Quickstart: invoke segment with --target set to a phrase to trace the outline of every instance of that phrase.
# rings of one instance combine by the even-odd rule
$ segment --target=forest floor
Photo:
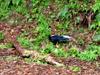
[[[78,59],[73,57],[65,58],[57,60],[58,61],[62,62],[66,67],[58,67],[51,64],[37,64],[33,62],[31,63],[27,63],[24,59],[26,58],[21,58],[18,54],[16,49],[19,49],[15,47],[14,48],[2,49],[0,51],[0,75],[98,75],[100,74],[100,70],[98,62],[100,62],[99,58],[97,61],[90,62],[82,61]],[[4,33],[7,37],[2,41],[0,41],[3,45],[4,44],[8,42],[11,42],[14,44],[13,42],[14,41],[17,41],[13,38],[11,38],[11,36],[15,36],[16,37],[17,33],[18,35],[17,29],[19,28],[20,30],[18,31],[22,30],[25,30],[25,27],[27,31],[29,29],[27,28],[30,27],[30,31],[32,27],[31,26],[33,25],[29,24],[31,25],[27,25],[28,27],[23,26],[19,25],[21,26],[14,27],[10,26],[6,27],[6,25],[7,24],[1,23],[1,31],[5,32]],[[77,71],[73,71],[76,69],[70,67],[75,66],[77,67],[78,66],[80,68],[79,71],[75,70]],[[10,32],[13,31],[14,28],[14,31],[12,35]],[[3,24],[3,27],[2,25]],[[21,28],[22,27],[24,28]],[[31,37],[31,34],[30,35]],[[78,38],[78,35],[77,36]],[[15,43],[16,45],[16,42]]]
[[[87,62],[81,61],[77,59],[73,58],[65,59],[63,63],[67,66],[77,66],[81,68],[81,70],[77,72],[74,71],[69,69],[69,68],[58,67],[51,65],[44,65],[33,63],[29,64],[24,61],[25,60],[20,59],[16,61],[17,60],[10,61],[8,62],[4,60],[6,58],[9,60],[9,58],[7,57],[1,57],[0,58],[0,75],[99,75],[100,73],[100,68],[96,66],[96,62]],[[1,58],[4,59],[2,61]]]
[[[91,8],[95,1],[88,0],[86,1],[90,1],[89,3],[87,2],[85,3],[86,0],[71,0],[66,1],[54,0],[43,0],[45,1],[39,0],[18,0],[19,3],[16,3],[17,1],[14,4],[13,0],[8,0],[7,2],[2,0],[2,5],[0,5],[1,10],[2,8],[2,12],[0,12],[0,20],[1,18],[2,17],[6,17],[0,21],[0,75],[100,75],[100,49],[99,44],[100,46],[100,39],[99,42],[92,40],[97,31],[99,35],[100,32],[99,27],[100,21],[99,23],[97,19],[97,23],[95,25],[95,20],[93,20],[94,24],[94,26],[93,24],[94,29],[92,29],[92,25],[90,26],[92,22],[92,18],[95,14]],[[57,45],[55,45],[51,42],[48,39],[48,35],[67,35],[72,37],[74,40],[66,43],[57,43]],[[24,52],[27,55],[28,52],[30,53],[28,55],[33,55],[30,57],[24,57]],[[99,12],[98,1],[96,5],[95,5]],[[22,3],[21,1],[26,1],[26,5],[25,2]],[[5,6],[3,10],[3,5]],[[7,4],[6,6],[3,4]],[[9,13],[8,15],[8,11],[9,9]],[[60,66],[56,65],[60,64]],[[97,28],[98,30],[95,29]],[[35,52],[37,53],[32,53]]]

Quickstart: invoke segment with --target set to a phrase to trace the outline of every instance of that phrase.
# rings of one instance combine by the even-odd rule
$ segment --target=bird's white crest
[[[71,39],[72,37],[65,35],[62,36],[65,38]]]

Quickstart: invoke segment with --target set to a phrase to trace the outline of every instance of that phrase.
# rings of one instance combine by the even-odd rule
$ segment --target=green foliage
[[[60,11],[58,14],[58,17],[62,19],[62,20],[67,19],[71,17],[71,15],[68,9],[69,9],[67,5],[65,5]]]
[[[68,56],[67,52],[62,49],[58,49],[56,48],[52,50],[52,54],[53,52],[56,56],[61,57],[67,57]]]
[[[100,0],[95,0],[95,2],[93,6],[92,5],[92,10],[97,14],[96,17],[95,22],[91,24],[93,25],[90,26],[91,29],[97,29],[95,30],[100,29]]]
[[[81,60],[92,61],[97,59],[97,54],[96,56],[95,51],[83,51],[85,52],[81,52],[79,55],[79,57]]]
[[[98,35],[100,34],[96,35],[93,37],[93,41],[98,42],[100,41],[100,35]]]
[[[8,14],[9,11],[9,8],[6,8],[9,6],[9,2],[7,1],[2,2],[4,1],[2,0],[0,0],[0,12],[1,10],[0,15],[0,20],[3,16],[4,17],[8,16],[9,12]]]
[[[22,46],[26,48],[32,48],[32,44],[28,38],[22,37],[18,37],[18,39],[17,39]]]
[[[99,12],[96,16],[96,21],[100,22],[100,14]],[[98,23],[99,24],[100,26],[100,23]]]
[[[0,15],[0,19],[7,19],[5,18],[10,17],[8,16],[12,14],[13,13],[10,13],[16,11],[17,13],[26,14],[27,13],[27,9],[24,2],[26,1],[22,0],[0,0],[0,12],[1,10]],[[24,12],[23,13],[23,11],[24,11]]]
[[[96,60],[99,55],[100,57],[100,47],[95,45],[92,45],[88,46],[88,47],[85,51],[80,53],[79,55],[78,53],[78,57],[82,60],[91,61]]]
[[[48,35],[50,35],[50,31],[49,27],[48,22],[45,17],[42,13],[40,13],[37,18],[38,24],[38,28],[37,26],[36,30],[39,34],[36,38],[35,42],[36,44],[40,44],[41,42],[47,38],[48,38]]]
[[[55,48],[53,44],[51,43],[52,44],[47,44],[45,49],[41,50],[42,53],[46,53],[47,54],[52,53],[56,56],[61,57],[67,57],[68,56],[67,52],[62,49],[58,48]]]
[[[92,8],[94,11],[95,12],[99,10],[100,12],[100,0],[95,0],[95,3]]]
[[[47,53],[47,54],[52,52],[53,48],[54,50],[54,46],[51,42],[50,44],[47,44],[45,49],[41,50],[42,53]]]
[[[25,58],[24,61],[28,63],[34,63],[34,62],[38,64],[48,64],[42,60],[44,59],[37,59],[29,58]]]
[[[12,44],[10,43],[6,43],[8,44],[0,44],[0,49],[5,49],[12,48]]]
[[[59,8],[61,8],[57,16],[58,17],[62,20],[66,20],[67,18],[67,20],[71,19],[73,14],[77,14],[77,10],[78,10],[80,6],[77,2],[79,1],[76,0],[69,0],[69,2],[67,4],[63,5],[61,5],[63,6]]]
[[[18,6],[16,5],[21,5],[19,4],[23,3],[23,0],[9,0],[12,1],[12,4]]]
[[[75,9],[71,11],[74,11],[72,12],[73,14],[76,10],[77,9],[81,6],[78,4],[78,0],[69,0],[69,4],[68,5],[69,9]]]
[[[4,35],[1,31],[0,33],[0,40],[3,40],[4,39]]]
[[[74,47],[70,48],[68,51],[68,55],[73,57],[77,57],[79,53],[78,49]]]
[[[76,17],[75,23],[78,24],[80,23],[80,16]]]
[[[87,4],[88,3],[92,0],[83,0],[83,2]]]
[[[92,61],[97,59],[98,56],[100,56],[100,47],[95,45],[89,45],[86,50],[85,50],[82,52],[78,51],[78,49],[74,48],[69,49],[69,51],[67,51],[68,55],[69,56],[76,57],[82,60],[88,61]]]
[[[99,27],[100,29],[100,22],[94,22],[94,24],[93,22],[89,28],[91,29],[89,30],[98,30]]]
[[[48,44],[48,41],[46,40],[50,34],[50,30],[49,28],[50,22],[54,21],[54,18],[60,19],[59,23],[58,25],[54,25],[56,26],[58,30],[65,30],[65,32],[60,32],[60,34],[62,34],[66,33],[66,29],[73,29],[70,25],[70,24],[74,25],[74,16],[75,18],[78,14],[79,16],[78,12],[79,10],[86,11],[90,9],[90,7],[91,7],[94,12],[97,13],[95,21],[90,25],[90,29],[94,29],[98,30],[98,33],[100,33],[100,0],[95,0],[95,2],[92,6],[88,6],[88,2],[89,4],[90,0],[85,0],[81,1],[77,0],[67,0],[69,1],[61,0],[55,0],[54,3],[55,5],[56,6],[52,6],[51,5],[49,9],[48,5],[49,5],[51,1],[49,0],[30,0],[27,2],[26,2],[27,0],[0,0],[0,19],[3,20],[7,18],[13,14],[13,13],[17,13],[25,17],[25,20],[26,18],[28,22],[31,22],[32,20],[36,21],[37,25],[36,30],[32,30],[37,33],[34,40],[36,41],[31,42],[28,38],[24,37],[18,37],[18,39],[17,39],[21,44],[23,46],[26,48],[30,48],[33,49],[33,46],[41,50],[38,50],[43,53],[52,53],[56,55],[57,56],[61,57],[65,57],[69,56],[81,58],[79,59],[88,61],[95,60],[96,60],[99,55],[100,57],[100,47],[99,47],[95,45],[90,45],[87,49],[82,52],[78,51],[78,49],[73,47],[71,48],[67,51],[65,51],[61,48],[55,48],[53,44]],[[48,10],[46,10],[52,14],[50,18],[46,17],[44,13],[44,9],[46,9],[48,7]],[[40,46],[42,42],[45,42],[47,44],[45,48],[41,49]],[[80,38],[77,40],[79,41],[78,43],[79,45],[83,45],[84,43],[84,41]],[[12,46],[6,45],[0,45],[0,48],[8,48]],[[96,41],[100,40],[99,38],[100,36],[98,35],[99,36],[94,36],[93,40]],[[4,37],[3,33],[0,32],[0,40],[4,39]],[[77,17],[76,19],[76,23],[80,23],[80,17]],[[42,60],[33,60],[29,59],[28,61],[34,61],[39,62]],[[79,69],[76,67],[72,67],[71,69],[75,70],[75,71]],[[80,32],[82,33],[83,31],[84,30],[80,28]],[[55,10],[57,7],[57,12],[51,12]],[[57,3],[59,4],[56,4],[55,3]],[[12,22],[13,24],[13,19]],[[53,19],[52,17],[53,15]]]
[[[100,14],[99,12],[96,16],[95,23],[94,21],[90,27],[90,29],[96,29],[96,30],[100,29]]]
[[[59,30],[67,30],[69,27],[70,21],[66,21],[64,23],[60,23],[55,27]],[[60,33],[63,34],[64,34],[64,32]]]
[[[87,50],[92,51],[94,51],[99,57],[100,55],[100,46],[93,45],[89,45],[87,49]]]
[[[81,68],[77,66],[69,66],[69,69],[75,72],[77,72],[81,70]]]
[[[79,38],[76,40],[78,40],[78,44],[82,46],[83,44],[84,46],[84,41],[81,37],[77,37]],[[80,30],[81,30],[81,29],[80,28]]]
[[[33,7],[37,6],[37,7],[41,5],[42,6],[48,6],[48,5],[50,1],[48,0],[41,0],[43,1],[39,0],[38,1],[36,0],[32,0],[32,3]]]

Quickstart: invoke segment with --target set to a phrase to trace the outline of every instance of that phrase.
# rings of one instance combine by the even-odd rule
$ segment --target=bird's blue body
[[[68,41],[70,41],[71,37],[67,36],[54,35],[50,36],[49,35],[49,39],[53,44],[60,43],[64,43]]]

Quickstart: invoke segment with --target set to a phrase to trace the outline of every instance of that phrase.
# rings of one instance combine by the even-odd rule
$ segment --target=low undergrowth
[[[93,1],[93,2],[89,0],[85,0],[81,1],[77,0],[61,1],[55,0],[53,4],[52,1],[46,0],[40,1],[42,0],[35,1],[37,0],[28,0],[30,1],[24,0],[0,0],[0,20],[3,21],[7,21],[7,23],[9,19],[11,24],[12,22],[11,23],[12,20],[16,21],[17,19],[17,22],[14,22],[13,23],[13,25],[19,22],[18,24],[16,25],[20,24],[20,22],[18,19],[19,16],[19,18],[25,17],[21,21],[26,22],[31,22],[36,21],[37,24],[35,30],[31,31],[34,33],[36,33],[37,34],[31,37],[32,39],[33,37],[33,41],[30,40],[30,38],[22,36],[18,36],[18,39],[17,39],[23,47],[28,49],[37,50],[42,53],[47,54],[53,54],[58,57],[68,57],[70,56],[78,58],[82,60],[88,61],[92,61],[97,59],[100,55],[100,48],[98,45],[98,44],[100,41],[99,36],[100,38],[100,16],[99,18],[100,12],[100,1],[98,0]],[[78,29],[80,30],[75,30],[82,34],[86,34],[85,30],[91,31],[95,31],[96,32],[92,41],[90,45],[89,43],[83,51],[80,51],[76,44],[70,43],[63,44],[59,44],[59,46],[58,48],[48,41],[48,35],[51,35],[52,33],[59,34],[63,34],[74,35],[73,33],[75,32],[74,29],[80,28]],[[95,16],[93,21],[91,21],[90,25],[86,28],[80,23],[81,19],[80,14],[79,16],[80,11],[85,14],[87,14],[89,10],[93,11],[94,14],[95,12]],[[83,46],[85,43],[85,41],[81,39],[81,36],[76,36],[80,39],[75,39],[78,40],[78,44]],[[9,48],[10,46],[6,44],[7,45],[0,44],[0,48]],[[0,40],[4,40],[4,36],[2,32],[0,32]],[[10,16],[16,15],[17,14],[18,18],[14,17],[16,18],[14,19]],[[65,45],[67,48],[68,46],[68,49],[63,47]],[[24,35],[22,32],[21,35]],[[79,23],[79,25],[76,24]],[[30,35],[29,33],[28,35]],[[74,34],[76,35],[78,34]],[[84,38],[83,36],[82,38]],[[39,62],[38,60],[37,62]],[[47,11],[44,11],[45,10]]]

